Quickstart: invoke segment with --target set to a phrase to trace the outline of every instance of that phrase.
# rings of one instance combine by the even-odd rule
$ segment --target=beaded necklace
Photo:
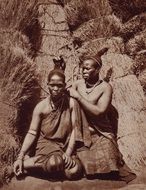
[[[89,88],[86,87],[86,93],[86,94],[90,94],[94,89],[95,87],[99,85],[102,81],[103,80],[98,80],[95,84],[91,84],[87,82],[86,81],[86,85],[87,87],[88,84]]]
[[[52,101],[50,97],[49,100],[49,101],[52,111],[54,111],[58,110],[59,107],[59,110],[62,108],[64,100],[63,96],[55,102]]]

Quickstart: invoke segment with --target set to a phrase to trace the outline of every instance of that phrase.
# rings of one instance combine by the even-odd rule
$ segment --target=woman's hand
[[[22,159],[18,159],[14,162],[14,166],[13,169],[16,176],[18,176],[22,174],[23,172],[23,160]]]
[[[68,156],[65,152],[63,155],[63,159],[65,163],[65,168],[68,169],[69,169],[75,166],[76,163],[75,162],[71,157],[72,156]]]
[[[70,96],[78,100],[82,97],[81,96],[78,92],[79,91],[74,90],[76,89],[70,88],[69,91]]]

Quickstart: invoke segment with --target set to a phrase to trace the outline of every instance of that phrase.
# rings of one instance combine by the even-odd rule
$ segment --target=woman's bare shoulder
[[[102,84],[104,91],[111,91],[112,93],[113,90],[112,85],[108,83],[105,81],[103,81]]]
[[[48,103],[48,97],[42,100],[36,105],[34,109],[34,113],[40,114],[45,113],[43,112],[47,109]]]

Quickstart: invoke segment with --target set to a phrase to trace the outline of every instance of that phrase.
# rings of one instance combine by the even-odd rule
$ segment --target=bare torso
[[[91,125],[90,126],[94,125],[101,126],[100,128],[109,128],[109,120],[106,113],[107,109],[110,104],[111,96],[112,92],[113,91],[109,92],[111,90],[111,86],[107,83],[104,81],[100,80],[93,86],[89,88],[87,88],[86,84],[84,80],[84,79],[76,82],[73,87],[75,89],[79,92],[82,97],[93,105],[97,106],[97,108],[99,104],[104,106],[106,107],[104,112],[102,114],[98,115],[92,114],[88,109],[84,109],[85,113],[86,113],[87,119]],[[104,104],[105,104],[107,105],[105,106]]]
[[[102,95],[104,91],[104,85],[105,85],[103,81],[99,81],[99,83],[95,84],[96,85],[90,88],[87,88],[84,80],[81,80],[76,83],[76,87],[75,87],[78,92],[88,101],[95,105],[96,105],[99,99]]]

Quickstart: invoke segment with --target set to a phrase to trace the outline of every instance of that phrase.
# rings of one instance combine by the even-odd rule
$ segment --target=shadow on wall
[[[22,102],[18,110],[18,117],[16,126],[18,126],[17,130],[17,134],[22,137],[21,139],[23,142],[23,139],[25,136],[29,128],[32,117],[32,115],[34,108],[36,105],[40,100],[40,98],[41,88],[40,88],[37,80],[34,80],[33,83],[34,83],[33,86],[33,90],[32,92],[30,87],[30,89],[31,97],[26,100],[27,101]]]
[[[118,127],[118,121],[119,115],[117,109],[111,104],[108,110],[107,114],[108,118],[110,121],[110,123],[113,129],[113,131],[116,137],[117,137]]]
[[[31,92],[25,92],[31,94],[30,98],[26,101],[22,103],[18,111],[18,113],[19,117],[17,122],[17,126],[19,126],[18,131],[17,130],[18,134],[19,135],[24,138],[25,135],[29,127],[31,121],[33,110],[36,105],[40,100],[41,88],[39,82],[39,78],[37,79],[32,81],[32,83],[29,89],[29,85],[27,90]],[[27,27],[25,28],[24,33],[28,38],[29,39],[30,49],[29,56],[32,58],[36,58],[38,55],[39,51],[41,47],[42,42],[41,25],[38,19],[37,18],[39,13],[36,13],[36,18],[31,20],[31,21]],[[33,90],[31,91],[31,87],[33,87]],[[24,92],[23,92],[24,94],[26,93]]]
[[[31,23],[26,27],[24,31],[25,35],[29,38],[29,42],[31,45],[31,55],[34,59],[37,56],[41,46],[42,41],[41,26],[38,20],[37,19]]]
[[[116,137],[117,137],[118,127],[118,121],[119,115],[117,109],[111,104],[107,112],[108,118],[110,121],[110,123],[113,129],[113,131]],[[104,79],[104,81],[109,82],[113,72],[113,69],[111,68],[109,69],[108,70]]]

